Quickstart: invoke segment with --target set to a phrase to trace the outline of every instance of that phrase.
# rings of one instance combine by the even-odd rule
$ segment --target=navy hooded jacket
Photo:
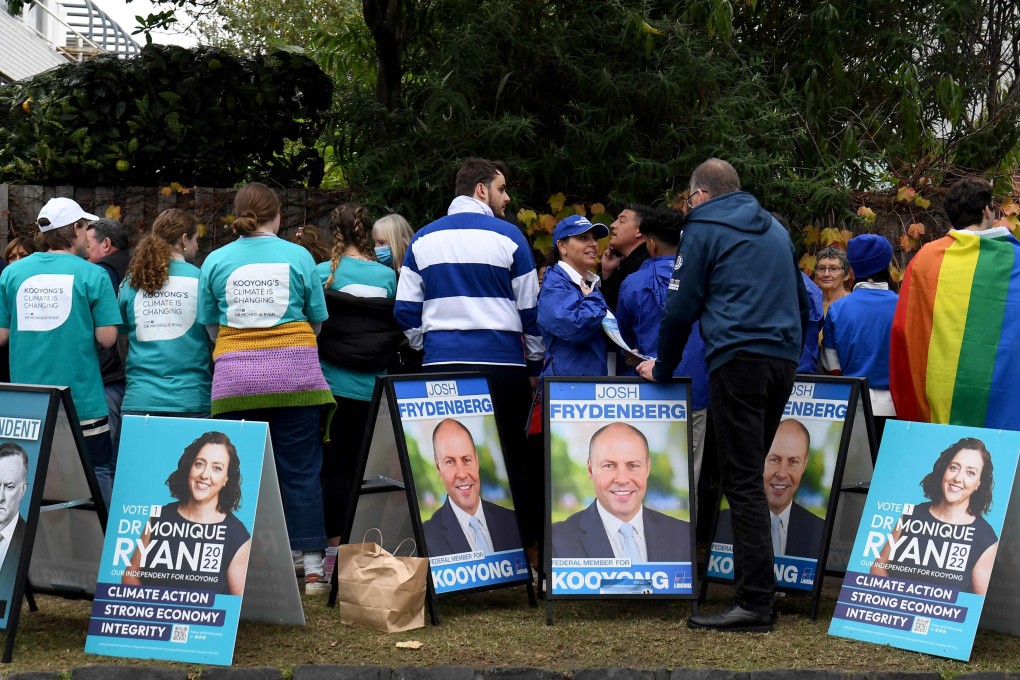
[[[709,370],[714,372],[742,351],[798,362],[809,317],[809,301],[788,232],[747,192],[731,192],[711,199],[693,209],[687,217],[660,329],[657,363],[653,374],[656,380],[668,380],[679,362],[693,323],[700,319]]]

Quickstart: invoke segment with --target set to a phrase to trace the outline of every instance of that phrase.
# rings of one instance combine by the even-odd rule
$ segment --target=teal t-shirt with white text
[[[70,253],[38,252],[10,264],[0,275],[0,327],[10,329],[10,365],[12,382],[69,387],[79,420],[89,420],[108,416],[94,333],[96,327],[116,326],[122,323],[110,277],[104,269]]]
[[[122,405],[123,410],[163,413],[210,413],[211,355],[209,338],[205,329],[197,320],[199,268],[177,259],[170,261],[168,281],[152,295],[134,288],[128,278],[123,282],[117,298],[128,334],[128,352],[126,362],[126,390]]]
[[[360,260],[344,256],[339,262],[334,279],[330,284],[330,289],[344,292],[354,296],[368,298],[372,297],[391,299],[395,297],[396,287],[396,275],[392,269],[377,262]],[[376,372],[364,372],[352,370],[320,359],[322,372],[334,395],[365,401],[371,400],[374,388],[376,376],[386,375],[386,371]],[[327,261],[316,266],[323,286],[329,277],[331,263]]]
[[[240,238],[210,253],[202,265],[199,286],[199,323],[203,325],[215,324],[240,329],[268,328],[296,321],[321,322],[327,317],[323,288],[316,272],[314,260],[305,248],[274,236],[253,236]]]

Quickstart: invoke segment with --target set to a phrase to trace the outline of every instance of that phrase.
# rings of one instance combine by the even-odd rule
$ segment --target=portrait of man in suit
[[[447,493],[447,499],[423,525],[427,553],[430,557],[479,551],[486,555],[522,547],[516,516],[513,511],[482,499],[478,453],[471,433],[462,423],[453,419],[445,419],[438,424],[432,434],[434,461]]]
[[[689,523],[643,506],[650,470],[650,453],[647,439],[641,431],[627,423],[615,422],[598,429],[590,440],[587,466],[594,488],[595,500],[586,508],[552,525],[552,558],[629,558],[634,563],[691,561],[691,539]]]
[[[6,614],[6,604],[12,596],[14,581],[17,573],[22,544],[26,529],[26,524],[19,512],[20,504],[28,486],[27,480],[29,463],[27,454],[23,448],[16,443],[7,442],[0,445],[0,598],[3,602],[3,613]]]
[[[774,555],[817,558],[820,550],[824,532],[824,520],[794,501],[803,474],[807,466],[810,447],[810,434],[804,425],[796,419],[786,419],[781,422],[764,463],[763,478],[764,488],[769,507]],[[723,510],[720,514],[715,543],[732,543],[732,530],[729,510]]]

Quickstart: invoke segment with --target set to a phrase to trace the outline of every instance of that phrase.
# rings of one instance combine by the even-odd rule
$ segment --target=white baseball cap
[[[57,197],[49,200],[40,211],[37,219],[37,223],[41,232],[45,232],[73,224],[82,219],[95,222],[100,217],[85,212],[77,202],[72,199],[64,197]],[[44,219],[48,221],[47,225],[38,224]]]

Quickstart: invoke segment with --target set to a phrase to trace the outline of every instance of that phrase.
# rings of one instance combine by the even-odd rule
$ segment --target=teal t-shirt
[[[391,299],[395,297],[396,287],[396,275],[392,269],[377,262],[360,260],[345,257],[340,260],[334,280],[330,284],[330,289],[344,292],[359,297],[374,297]],[[342,367],[320,359],[323,374],[333,394],[347,398],[365,401],[371,400],[377,375],[385,375],[387,371],[375,372],[361,372]],[[317,269],[322,285],[329,279],[331,262],[327,261],[319,264]]]
[[[199,286],[199,303],[198,320],[203,326],[214,324],[239,329],[262,329],[296,321],[321,322],[327,318],[323,289],[316,272],[314,260],[305,248],[274,236],[254,236],[241,238],[210,253],[202,265]]]
[[[197,322],[199,268],[175,258],[170,264],[168,281],[151,296],[134,288],[128,278],[121,284],[118,301],[128,337],[128,351],[126,363],[126,389],[121,409],[161,413],[176,412],[208,413],[210,409],[211,375],[211,354],[208,336],[204,327]]]
[[[116,326],[122,323],[110,278],[105,270],[73,254],[65,253],[38,252],[12,263],[0,275],[0,326],[11,330],[10,349],[11,378],[13,382],[70,387],[78,418],[83,421],[107,416],[108,412],[98,360],[94,331],[96,327]]]

